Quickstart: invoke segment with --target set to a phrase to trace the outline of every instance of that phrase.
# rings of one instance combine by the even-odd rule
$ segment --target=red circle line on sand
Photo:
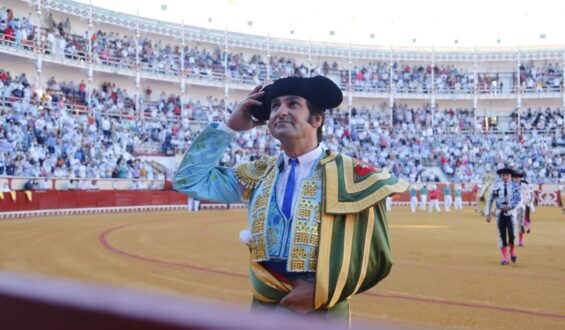
[[[367,292],[363,294],[371,296],[383,298],[388,298],[411,301],[429,303],[440,304],[459,307],[475,308],[480,309],[489,310],[519,314],[550,318],[565,319],[565,315],[546,313],[506,307],[486,305],[452,301],[434,298],[429,298],[410,296],[379,292]]]
[[[111,233],[120,229],[140,224],[149,223],[149,222],[140,222],[131,224],[123,225],[111,228],[101,233],[98,238],[100,243],[107,249],[117,254],[143,261],[151,263],[165,265],[187,269],[219,274],[224,275],[237,277],[248,278],[247,274],[240,273],[221,270],[213,269],[206,267],[164,260],[151,258],[130,253],[126,251],[118,249],[110,244],[107,239],[107,236]]]
[[[493,311],[504,312],[549,318],[565,319],[565,315],[546,313],[513,308],[478,304],[459,302],[440,299],[419,297],[380,292],[366,292],[362,294],[373,297],[403,300],[407,301],[428,303],[437,304],[460,307],[473,308]],[[107,237],[112,232],[128,227],[136,225],[155,222],[153,221],[147,221],[117,226],[104,231],[99,236],[99,242],[107,249],[117,254],[146,262],[199,271],[243,278],[248,278],[247,274],[214,269],[206,267],[169,261],[141,256],[121,250],[113,246],[108,242]]]

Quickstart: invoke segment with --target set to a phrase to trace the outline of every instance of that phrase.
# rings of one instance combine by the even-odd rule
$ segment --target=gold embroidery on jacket
[[[313,175],[303,181],[294,213],[290,252],[288,261],[289,271],[316,271],[318,249],[319,231],[322,209],[321,211],[322,189],[322,173],[321,166],[316,166]]]
[[[278,172],[272,169],[267,175],[263,182],[263,184],[258,187],[258,196],[252,206],[252,213],[253,219],[252,223],[250,247],[251,251],[251,259],[254,261],[262,261],[267,260],[267,252],[265,242],[265,225],[266,217],[268,213],[269,203],[273,189],[273,183]]]
[[[278,157],[269,157],[265,156],[254,162],[243,163],[235,167],[235,174],[238,180],[243,186],[245,188],[242,194],[242,198],[244,201],[248,201],[252,195],[253,191],[263,179],[267,172],[272,168],[276,161]]]

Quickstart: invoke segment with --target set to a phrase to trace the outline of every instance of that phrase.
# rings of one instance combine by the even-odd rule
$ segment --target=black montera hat
[[[512,177],[515,178],[523,178],[524,176],[524,174],[523,173],[518,171],[515,171],[512,173]]]
[[[511,168],[505,167],[506,168],[502,168],[498,170],[497,169],[497,173],[498,175],[507,174],[513,175],[514,173],[514,172]]]
[[[317,76],[309,78],[297,77],[293,76],[291,77],[281,78],[266,86],[262,90],[266,92],[261,100],[262,105],[251,107],[251,113],[256,119],[261,121],[268,120],[270,116],[271,101],[278,97],[288,95],[294,95],[303,97],[319,109],[324,110],[337,107],[343,102],[343,94],[340,88],[331,80],[323,76]]]

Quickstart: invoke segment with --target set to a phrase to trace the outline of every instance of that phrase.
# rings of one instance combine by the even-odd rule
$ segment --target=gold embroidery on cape
[[[322,217],[320,232],[318,258],[316,277],[315,298],[314,309],[328,308],[329,282],[330,257],[331,253],[331,247],[333,232],[333,226],[334,216],[326,213]]]
[[[373,235],[374,228],[375,214],[375,210],[372,206],[368,211],[367,228],[365,234],[363,251],[362,258],[362,263],[361,270],[359,274],[359,278],[353,293],[356,294],[360,288],[366,277],[370,254],[371,243]]]
[[[343,249],[341,266],[337,281],[334,289],[333,296],[329,303],[330,308],[336,304],[341,296],[346,283],[348,278],[351,259],[352,259],[351,254],[353,242],[354,227],[356,218],[356,214],[347,214],[345,217],[345,228],[343,238]]]
[[[354,168],[359,162],[353,158],[343,155],[342,156],[344,177],[346,192],[351,194],[359,192],[365,190],[370,187],[377,182],[381,180],[389,179],[391,176],[387,171],[383,170],[379,172],[374,172],[366,179],[358,183],[354,183]]]
[[[381,200],[394,193],[400,193],[406,191],[409,184],[402,180],[398,180],[395,184],[389,185],[385,185],[367,196],[354,202],[340,202],[338,198],[339,191],[338,174],[338,168],[335,161],[327,162],[324,168],[326,184],[325,187],[325,211],[335,214],[357,213],[362,211],[375,204]],[[372,175],[366,180],[359,183],[355,184],[353,180],[353,168],[351,158],[342,155],[343,163],[343,179],[345,183],[345,193],[354,193],[370,187],[369,183],[374,184],[380,180],[385,178],[383,175]],[[386,172],[381,172],[386,173],[386,179],[391,176]]]

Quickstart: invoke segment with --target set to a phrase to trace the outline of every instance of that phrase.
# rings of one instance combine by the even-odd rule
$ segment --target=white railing
[[[225,72],[223,67],[209,67],[202,70],[189,66],[182,72],[173,68],[159,68],[143,62],[138,66],[133,59],[129,57],[123,58],[94,53],[93,61],[95,65],[95,70],[134,76],[139,69],[144,78],[150,77],[156,79],[180,83],[183,76],[193,83],[221,87],[228,82],[231,88],[241,88],[248,89],[260,83],[253,76],[233,77]],[[528,98],[532,96],[545,96],[555,98],[560,97],[563,92],[563,85],[557,86],[546,86],[539,88],[526,88],[522,86],[512,86],[508,89],[500,90],[496,88],[478,86],[478,89],[448,88],[439,87],[436,83],[434,89],[424,87],[390,86],[388,80],[384,81],[385,87],[375,87],[376,80],[358,81],[353,77],[352,81],[353,87],[352,92],[358,96],[380,97],[384,94],[388,95],[392,94],[400,97],[417,98],[428,98],[433,94],[441,97],[452,96],[468,97],[477,94],[484,98],[507,98],[519,93]],[[13,54],[15,49],[18,54],[24,55],[28,58],[42,53],[46,60],[81,68],[86,69],[89,61],[87,56],[79,54],[71,54],[63,52],[59,54],[53,54],[53,50],[38,45],[33,41],[26,40],[26,43],[17,43],[11,38],[6,38],[5,34],[0,34],[0,50]],[[337,76],[340,86],[344,91],[348,91],[348,82],[341,79]],[[175,67],[180,68],[180,62],[175,62]],[[333,72],[335,76],[339,72]],[[73,36],[77,38],[83,37]]]
[[[92,214],[119,213],[144,212],[184,211],[187,210],[187,205],[148,205],[144,206],[134,206],[112,207],[86,208],[64,209],[54,209],[46,210],[26,211],[0,212],[0,220],[5,220],[36,217],[41,217],[62,216]],[[210,203],[208,204],[200,204],[200,210],[217,210],[240,209],[248,207],[244,204],[239,203],[235,204],[221,204]]]
[[[7,176],[0,176],[0,187],[7,183],[9,189],[14,191],[23,190],[25,185],[28,181],[32,182],[37,181],[37,184],[31,190],[80,190],[163,190],[165,187],[165,180],[134,179],[100,178],[58,178]],[[75,182],[81,181],[85,183],[91,183],[92,181],[96,181],[97,188],[93,189],[89,189],[87,185],[82,188],[75,186],[69,189],[69,185],[71,180]],[[136,187],[144,187],[142,188],[134,188]]]

